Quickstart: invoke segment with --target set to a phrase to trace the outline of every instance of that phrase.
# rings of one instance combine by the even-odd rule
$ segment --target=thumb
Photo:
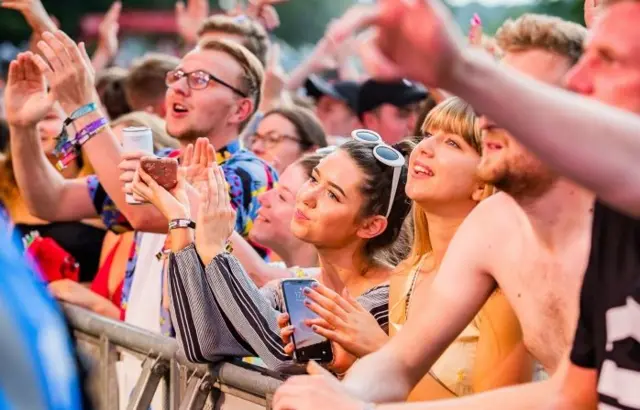
[[[89,65],[89,67],[92,67],[92,64],[91,59],[88,54],[86,48],[84,41],[79,43],[79,48],[82,56],[85,61],[85,63]]]
[[[327,370],[321,366],[316,362],[312,360],[310,361],[309,361],[306,369],[308,374],[311,375],[323,376],[327,377],[331,379],[335,379],[333,375]]]

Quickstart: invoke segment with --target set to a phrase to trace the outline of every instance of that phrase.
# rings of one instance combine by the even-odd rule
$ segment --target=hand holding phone
[[[293,335],[291,337],[294,347],[294,360],[300,363],[304,363],[312,360],[324,363],[329,363],[333,361],[333,353],[331,343],[328,339],[316,333],[304,323],[307,320],[319,317],[304,304],[306,297],[304,293],[304,288],[311,287],[315,280],[311,279],[287,279],[282,281],[282,293],[288,315],[289,314],[290,322],[294,327]]]
[[[169,192],[177,186],[178,179],[178,163],[176,159],[170,158],[143,157],[140,163],[140,167],[153,179],[161,186]]]

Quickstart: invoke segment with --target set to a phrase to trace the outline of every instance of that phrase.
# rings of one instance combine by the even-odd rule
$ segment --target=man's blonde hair
[[[504,52],[515,52],[533,49],[540,49],[556,53],[570,59],[573,65],[579,60],[583,52],[583,45],[587,32],[586,28],[576,23],[570,22],[557,17],[535,14],[525,14],[515,20],[508,19],[497,32],[495,38],[500,49]]]
[[[243,37],[242,45],[255,55],[264,67],[266,64],[269,42],[268,34],[261,24],[245,16],[239,16],[233,17],[221,14],[217,14],[209,17],[202,23],[197,33],[199,38],[210,32],[218,32]]]
[[[236,61],[241,67],[243,72],[240,85],[239,90],[245,93],[254,103],[251,115],[239,126],[242,131],[259,106],[261,98],[261,90],[264,74],[264,70],[262,65],[255,55],[242,45],[232,41],[223,39],[217,40],[203,40],[198,45],[198,49],[202,50],[219,51],[228,55]]]

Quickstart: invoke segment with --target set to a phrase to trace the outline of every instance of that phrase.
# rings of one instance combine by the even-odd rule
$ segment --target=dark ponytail
[[[386,214],[392,187],[393,177],[393,168],[382,163],[374,157],[372,145],[353,140],[340,145],[339,149],[344,150],[356,163],[366,176],[361,186],[361,191],[365,200],[360,213],[364,217]],[[369,240],[364,248],[368,256],[375,257],[382,251],[387,251],[393,246],[403,230],[404,222],[410,211],[412,202],[405,193],[405,187],[407,179],[409,155],[415,146],[413,142],[406,140],[392,146],[405,157],[405,164],[402,168],[391,212],[388,218],[387,228],[379,235]]]

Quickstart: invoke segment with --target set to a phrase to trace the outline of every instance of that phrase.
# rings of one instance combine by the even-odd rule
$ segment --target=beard
[[[210,127],[208,129],[191,125],[187,127],[182,127],[177,130],[172,130],[171,127],[170,121],[166,121],[166,132],[172,137],[182,142],[187,143],[194,143],[199,138],[207,138],[213,134],[215,134],[215,130]]]
[[[536,159],[530,157],[525,155],[520,155],[511,158],[497,157],[484,157],[478,167],[477,174],[482,181],[491,185],[517,199],[534,199],[540,197],[550,190],[558,179],[556,174]]]

